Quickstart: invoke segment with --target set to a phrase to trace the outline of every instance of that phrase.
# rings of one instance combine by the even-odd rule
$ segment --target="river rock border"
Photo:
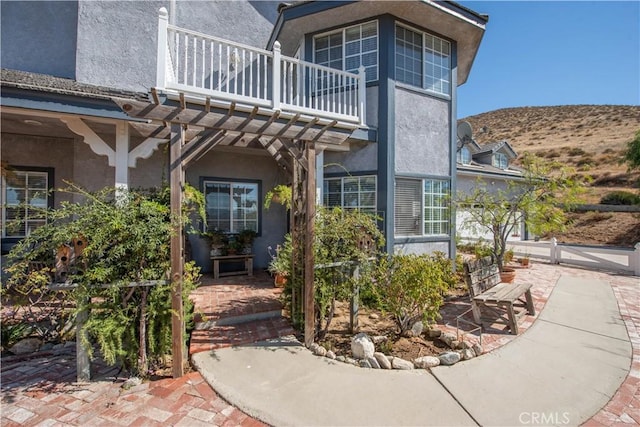
[[[411,361],[397,357],[385,355],[381,351],[376,351],[376,347],[387,341],[389,337],[383,336],[375,336],[371,337],[365,333],[359,333],[351,338],[351,356],[338,355],[317,343],[313,343],[309,349],[314,355],[364,368],[377,369],[394,369],[398,370],[427,369],[442,365],[453,365],[463,360],[468,360],[483,354],[483,347],[479,344],[462,340],[455,334],[432,327],[423,331],[423,326],[420,321],[412,329],[411,336],[419,336],[423,335],[430,340],[438,339],[447,345],[450,350],[443,352],[437,356],[423,356]]]

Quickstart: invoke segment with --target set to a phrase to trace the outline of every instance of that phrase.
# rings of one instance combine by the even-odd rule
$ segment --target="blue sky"
[[[586,2],[578,1],[460,1],[465,6],[490,16],[484,37],[467,82],[458,88],[458,118],[508,107],[579,104],[615,104],[640,105],[640,1],[617,2],[609,1]]]

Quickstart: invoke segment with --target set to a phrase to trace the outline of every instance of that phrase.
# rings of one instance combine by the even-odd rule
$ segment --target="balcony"
[[[318,65],[282,55],[280,51],[280,44],[276,41],[273,52],[237,43],[170,25],[166,10],[161,9],[159,16],[156,90],[163,92],[169,97],[183,96],[191,102],[204,104],[209,99],[224,101],[253,108],[258,108],[312,118],[326,119],[353,128],[365,125],[365,94],[366,84],[364,68],[355,74]]]

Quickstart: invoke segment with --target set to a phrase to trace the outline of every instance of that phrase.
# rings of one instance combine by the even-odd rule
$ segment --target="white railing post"
[[[273,58],[272,95],[272,108],[275,110],[280,110],[281,80],[281,45],[279,41],[274,42],[273,54]]]
[[[359,112],[360,124],[364,126],[366,125],[366,76],[365,67],[361,65],[358,71],[359,76],[358,89],[358,106]]]
[[[635,249],[632,255],[631,254],[632,260],[631,264],[634,266],[634,275],[636,276],[640,276],[640,243],[635,244]]]
[[[168,40],[168,13],[166,8],[163,7],[159,9],[158,22],[158,39],[157,62],[157,70],[156,87],[160,89],[166,88],[166,74],[167,62]]]
[[[558,249],[557,240],[554,236],[551,240],[550,253],[550,260],[551,264],[559,264],[558,253]]]

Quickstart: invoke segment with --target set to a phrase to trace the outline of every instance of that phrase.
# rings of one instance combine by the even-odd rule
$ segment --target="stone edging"
[[[376,346],[386,342],[388,338],[384,336],[369,337],[366,333],[360,333],[351,338],[351,356],[338,355],[316,343],[312,344],[309,349],[314,355],[364,368],[409,370],[414,369],[426,369],[441,365],[453,365],[463,360],[469,360],[484,353],[481,345],[464,341],[459,341],[455,334],[435,328],[428,328],[424,334],[430,340],[438,339],[446,344],[451,349],[436,356],[423,356],[411,361],[396,357],[386,355],[376,350]],[[423,327],[421,322],[417,322],[412,329],[414,336],[419,336],[423,334]]]

